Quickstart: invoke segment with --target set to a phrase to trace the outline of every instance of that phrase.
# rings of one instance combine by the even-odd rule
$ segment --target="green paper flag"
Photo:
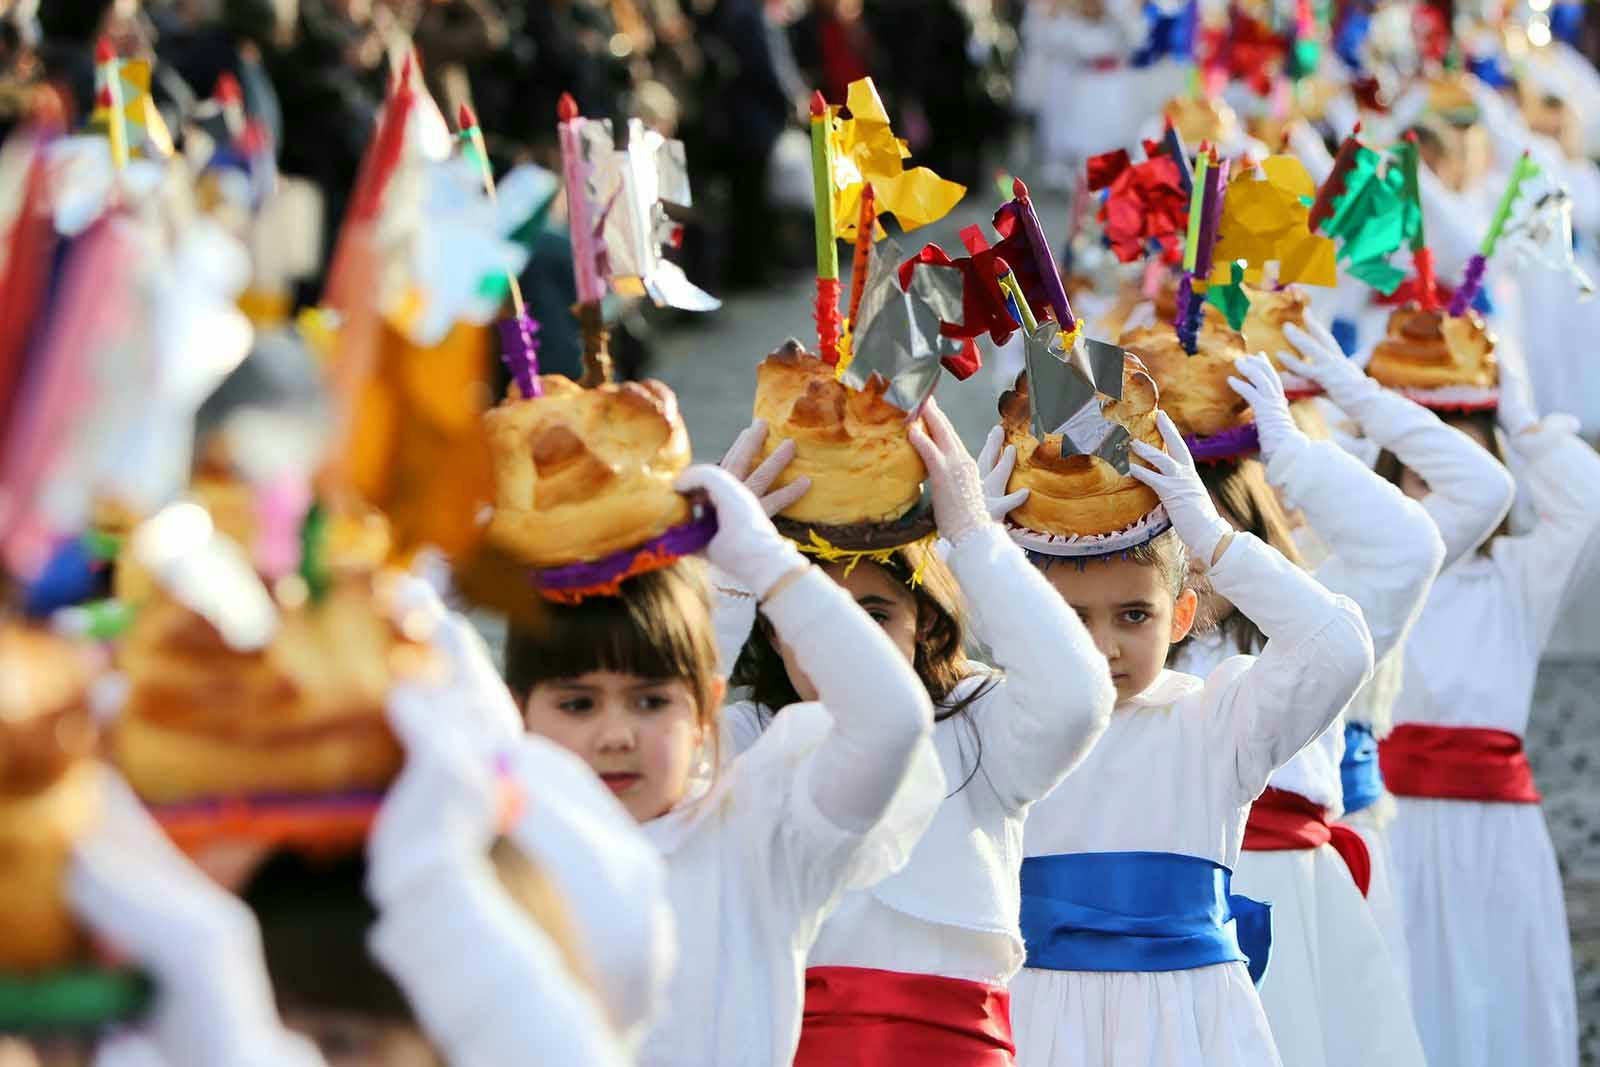
[[[1232,329],[1237,330],[1241,329],[1248,312],[1250,301],[1242,285],[1245,269],[1242,262],[1236,261],[1229,265],[1231,281],[1224,285],[1211,284],[1206,294],[1206,301],[1217,308],[1223,313]]]
[[[1322,232],[1340,242],[1340,258],[1346,262],[1350,274],[1386,294],[1392,293],[1404,279],[1405,272],[1388,264],[1389,257],[1419,235],[1423,221],[1420,204],[1408,186],[1406,151],[1415,151],[1413,146],[1402,144],[1397,156],[1390,159],[1383,168],[1384,156],[1366,147],[1359,148],[1354,166],[1345,181],[1344,193],[1334,199],[1332,215],[1322,224]]]

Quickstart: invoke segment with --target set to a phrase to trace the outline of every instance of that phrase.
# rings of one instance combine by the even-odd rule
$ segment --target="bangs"
[[[575,605],[549,604],[538,628],[512,627],[508,633],[505,658],[507,684],[520,701],[540,683],[577,678],[590,672],[610,672],[654,680],[684,680],[702,697],[717,674],[717,652],[702,564],[685,559],[665,569],[637,576],[623,583],[618,596],[590,597]]]

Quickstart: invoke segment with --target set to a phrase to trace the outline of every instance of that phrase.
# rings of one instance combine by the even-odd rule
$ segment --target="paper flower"
[[[1290,155],[1274,155],[1260,165],[1265,177],[1259,177],[1250,169],[1243,169],[1229,182],[1213,258],[1215,283],[1228,284],[1231,265],[1242,260],[1244,282],[1261,284],[1266,263],[1278,263],[1278,284],[1300,283],[1331,287],[1337,283],[1336,249],[1333,240],[1312,233],[1308,227],[1309,205],[1317,189],[1302,163]]]
[[[833,200],[836,238],[855,240],[862,188],[871,183],[879,214],[893,214],[906,232],[944,217],[965,194],[965,186],[943,179],[926,167],[904,168],[902,161],[910,155],[906,142],[893,134],[885,108],[870,77],[849,84],[846,103],[851,118],[841,119],[834,108],[829,133],[833,143]],[[874,233],[881,238],[884,232],[879,224]]]
[[[1181,237],[1187,224],[1189,196],[1179,165],[1155,142],[1145,142],[1148,160],[1133,164],[1126,150],[1117,150],[1088,160],[1088,190],[1106,193],[1096,217],[1104,229],[1107,242],[1122,263],[1133,262],[1156,246],[1164,262],[1175,264],[1181,256]]]

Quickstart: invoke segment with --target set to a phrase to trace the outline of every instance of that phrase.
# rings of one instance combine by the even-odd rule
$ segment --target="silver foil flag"
[[[1094,341],[1077,344],[1071,354],[1065,350],[1058,324],[1046,321],[1025,337],[1024,345],[1029,385],[1029,398],[1034,434],[1042,442],[1052,433],[1061,435],[1061,455],[1095,455],[1113,466],[1121,474],[1128,474],[1131,437],[1124,427],[1104,416],[1100,395],[1121,398],[1123,351],[1116,346]]]
[[[581,144],[590,177],[589,190],[603,270],[620,295],[647,295],[658,305],[693,311],[711,311],[721,306],[720,301],[692,284],[677,265],[662,256],[662,245],[676,242],[678,227],[666,214],[665,204],[687,207],[692,204],[683,144],[646,128],[638,119],[630,119],[626,147],[616,148],[609,120],[589,120],[582,124]]]
[[[940,321],[961,321],[963,278],[958,268],[923,264],[916,265],[907,289],[902,290],[899,280],[900,249],[888,238],[872,245],[861,302],[851,332],[851,358],[839,378],[851,388],[864,389],[875,375],[887,383],[885,400],[914,417],[936,387],[944,359],[961,353],[963,342],[942,335]]]
[[[1594,283],[1574,258],[1572,230],[1572,199],[1567,189],[1542,171],[1524,181],[1502,232],[1501,240],[1519,258],[1531,259],[1569,274],[1581,300],[1591,299],[1595,293]]]

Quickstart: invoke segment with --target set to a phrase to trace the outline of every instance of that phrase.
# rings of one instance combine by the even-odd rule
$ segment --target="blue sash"
[[[1270,906],[1230,893],[1231,869],[1203,858],[1160,852],[1070,853],[1024,859],[1021,870],[1021,924],[1029,968],[1075,971],[1150,972],[1192,969],[1227,962],[1247,962],[1252,981],[1259,982],[1265,971],[1271,937]]]
[[[1344,813],[1349,816],[1369,807],[1384,795],[1385,787],[1378,760],[1378,742],[1369,726],[1348,721],[1345,730],[1345,748],[1340,768],[1342,784]]]

